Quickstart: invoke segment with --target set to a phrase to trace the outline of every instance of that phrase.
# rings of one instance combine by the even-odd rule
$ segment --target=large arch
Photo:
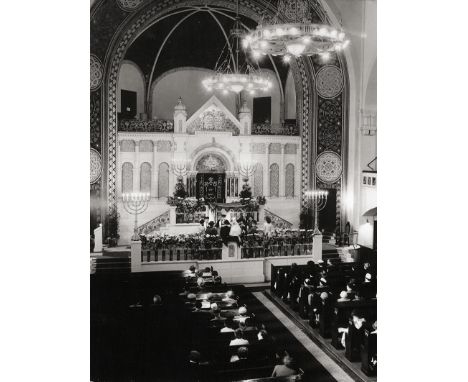
[[[97,117],[99,123],[94,122],[95,128],[99,125],[102,129],[99,134],[102,145],[99,149],[104,170],[100,185],[103,205],[108,207],[100,212],[104,220],[116,211],[116,149],[117,133],[116,88],[118,77],[118,70],[128,48],[138,36],[155,23],[177,12],[186,11],[188,7],[199,6],[207,6],[234,12],[236,3],[226,0],[188,0],[182,1],[168,0],[163,2],[153,2],[143,3],[134,10],[123,11],[113,2],[98,1],[92,8],[92,19],[101,12],[120,13],[116,18],[121,21],[105,32],[108,34],[100,39],[109,43],[104,47],[91,45],[91,51],[98,61],[102,60],[102,86],[91,90],[91,102],[98,103],[101,113]],[[301,133],[302,145],[302,158],[301,162],[302,174],[300,195],[302,204],[304,192],[308,189],[316,187],[315,162],[317,155],[317,128],[319,111],[323,106],[318,103],[319,98],[316,89],[316,75],[321,66],[310,57],[290,61],[297,95],[297,118]],[[348,108],[348,100],[347,95],[349,84],[345,57],[339,54],[332,64],[337,66],[344,80],[342,97],[338,101],[343,129],[342,140],[347,144]],[[259,23],[263,19],[273,17],[276,11],[274,6],[265,7],[264,2],[259,0],[240,0],[239,14]],[[320,3],[312,3],[314,17],[326,22],[330,22]],[[339,142],[340,156],[345,169],[347,162],[346,147]],[[346,170],[337,182],[336,187],[341,187],[346,180]],[[106,9],[112,6],[112,10]]]

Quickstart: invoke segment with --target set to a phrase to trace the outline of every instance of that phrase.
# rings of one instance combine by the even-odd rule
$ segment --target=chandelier
[[[239,37],[245,33],[240,27],[238,10],[239,8],[239,2],[237,1],[236,19],[234,27],[230,32],[230,40],[226,44],[227,48],[226,52],[222,51],[215,68],[215,74],[206,78],[202,82],[203,86],[209,91],[217,90],[225,94],[232,92],[238,94],[242,91],[247,91],[252,95],[259,91],[266,92],[272,88],[273,84],[269,77],[253,67],[248,61],[246,56],[245,64],[241,68],[239,64]],[[235,57],[233,50],[232,46],[235,46]],[[217,64],[221,61],[221,64]]]
[[[302,55],[310,56],[319,54],[325,59],[329,58],[331,52],[339,51],[347,47],[349,43],[344,32],[329,25],[313,23],[310,20],[310,9],[307,0],[278,0],[278,11],[271,24],[259,24],[256,29],[244,37],[242,44],[245,49],[250,49],[253,57],[258,59],[263,55],[283,56],[284,61],[289,62],[292,56],[298,57]],[[293,22],[288,23],[281,23],[279,15],[284,16]]]

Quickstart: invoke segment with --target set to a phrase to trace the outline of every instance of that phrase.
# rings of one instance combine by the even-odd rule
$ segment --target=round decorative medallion
[[[331,65],[327,65],[320,69],[317,74],[316,81],[316,87],[317,91],[321,97],[326,98],[333,98],[337,96],[342,90],[343,86],[343,77],[340,69],[336,66]]]
[[[90,182],[91,184],[95,183],[100,179],[102,170],[101,157],[99,153],[94,149],[91,148],[90,153]]]
[[[337,181],[340,177],[342,172],[342,165],[340,156],[334,152],[329,151],[325,151],[318,156],[316,160],[316,173],[318,178],[322,181],[326,183],[333,183]]]
[[[100,86],[103,75],[102,65],[98,58],[94,55],[90,55],[90,88],[91,90],[95,90]]]
[[[123,9],[127,11],[132,11],[136,9],[143,1],[144,0],[117,0],[118,5]]]

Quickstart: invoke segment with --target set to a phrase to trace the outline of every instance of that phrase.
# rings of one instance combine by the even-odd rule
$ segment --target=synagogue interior
[[[92,0],[90,13],[90,381],[375,381],[377,377],[377,5],[375,0]]]

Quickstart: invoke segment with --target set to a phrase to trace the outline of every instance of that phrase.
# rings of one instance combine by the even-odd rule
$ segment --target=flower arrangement
[[[140,235],[143,248],[157,250],[158,248],[177,247],[182,247],[194,249],[211,248],[220,248],[222,245],[222,241],[220,237],[216,235],[205,235],[201,233],[173,235],[157,232],[152,235]]]

